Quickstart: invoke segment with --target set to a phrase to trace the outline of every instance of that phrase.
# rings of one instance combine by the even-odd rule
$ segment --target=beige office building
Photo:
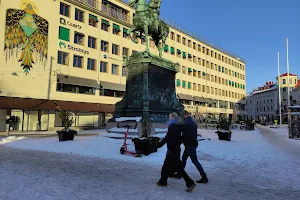
[[[19,131],[50,130],[60,128],[59,110],[67,110],[73,112],[75,119],[74,127],[98,128],[114,113],[114,104],[121,100],[125,90],[126,70],[122,65],[122,55],[129,56],[135,51],[145,51],[144,39],[139,39],[138,44],[134,44],[128,37],[127,31],[132,25],[134,10],[125,3],[117,0],[55,0],[0,0],[0,19],[3,23],[0,35],[0,54],[2,58],[0,62],[0,132],[5,130],[5,116],[14,116],[18,119],[12,129]],[[176,77],[177,97],[192,114],[199,113],[204,116],[215,117],[232,115],[235,103],[244,104],[245,90],[245,62],[240,58],[203,40],[194,34],[189,33],[167,21],[170,26],[170,32],[167,44],[164,48],[163,57],[180,64],[180,70]],[[152,41],[150,43],[152,53],[159,54]]]

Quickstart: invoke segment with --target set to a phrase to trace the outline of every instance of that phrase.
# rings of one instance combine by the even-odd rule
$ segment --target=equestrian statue
[[[169,28],[166,23],[159,19],[160,13],[161,0],[152,0],[147,4],[146,0],[130,0],[128,4],[132,7],[135,7],[135,15],[133,18],[133,26],[128,32],[129,36],[134,43],[137,43],[137,40],[131,36],[131,33],[140,33],[136,36],[142,39],[143,33],[145,36],[146,52],[149,53],[149,46],[148,37],[151,36],[156,46],[159,51],[159,56],[162,57],[162,51],[169,33]],[[161,45],[159,44],[162,40]]]

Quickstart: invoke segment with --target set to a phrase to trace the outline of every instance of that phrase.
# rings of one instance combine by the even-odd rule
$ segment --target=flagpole
[[[288,109],[290,106],[290,81],[289,74],[290,76],[289,67],[289,62],[288,47],[288,37],[286,40],[287,45],[286,43],[287,47],[287,59],[286,57],[287,61],[287,66],[288,80]]]
[[[279,103],[279,112],[280,126],[282,126],[282,122],[281,107],[281,94],[280,79],[280,55],[278,51],[278,79],[277,84],[278,84],[277,88],[278,87]]]

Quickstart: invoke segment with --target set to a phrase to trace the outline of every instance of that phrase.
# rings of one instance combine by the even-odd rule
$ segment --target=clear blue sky
[[[204,38],[238,55],[246,60],[246,74],[247,92],[262,85],[267,81],[275,81],[277,74],[277,52],[280,51],[281,67],[281,73],[286,72],[286,38],[289,37],[289,51],[290,73],[297,73],[300,77],[300,0],[210,0],[162,0],[161,16],[173,21],[187,29],[198,34]]]

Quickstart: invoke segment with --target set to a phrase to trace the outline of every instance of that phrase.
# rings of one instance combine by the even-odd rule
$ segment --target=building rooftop
[[[257,90],[252,92],[252,95],[256,94],[270,91],[275,90],[277,89],[277,85],[270,85],[270,87],[265,89]]]
[[[288,73],[285,73],[280,76],[281,77],[283,77],[288,76]],[[289,73],[289,76],[293,76],[297,76],[297,75]]]

